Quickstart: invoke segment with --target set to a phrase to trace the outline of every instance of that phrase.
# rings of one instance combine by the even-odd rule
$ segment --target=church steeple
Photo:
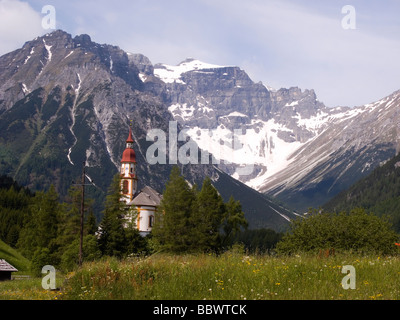
[[[133,141],[131,126],[129,129],[129,133],[128,137],[126,141],[126,148],[130,148],[133,149],[133,145],[134,139]]]
[[[127,202],[132,201],[137,191],[137,186],[136,165],[136,156],[133,147],[134,140],[133,139],[131,126],[129,129],[129,133],[128,137],[126,141],[126,148],[123,153],[121,163],[121,184],[123,196],[123,200]]]

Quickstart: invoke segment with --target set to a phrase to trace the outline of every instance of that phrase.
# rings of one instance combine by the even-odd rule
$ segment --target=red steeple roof
[[[121,163],[126,162],[131,162],[129,163],[136,162],[136,157],[134,149],[131,147],[134,141],[132,135],[131,127],[130,129],[129,131],[129,135],[126,141],[127,145],[127,146],[123,153]],[[131,145],[128,145],[129,144]]]
[[[128,143],[133,143],[134,141],[132,135],[132,131],[130,126],[129,133],[129,135],[126,141]]]
[[[136,157],[134,149],[128,148],[123,152],[123,154],[122,158],[121,163],[124,162],[130,162],[128,163],[136,162]]]

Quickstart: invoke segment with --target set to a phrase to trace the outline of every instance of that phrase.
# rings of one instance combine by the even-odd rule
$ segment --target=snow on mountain
[[[204,129],[196,127],[187,130],[188,135],[198,144],[201,149],[210,151],[219,162],[237,165],[239,169],[245,166],[255,166],[258,168],[264,168],[261,180],[257,178],[247,182],[247,185],[255,189],[267,178],[285,168],[292,160],[289,160],[291,154],[303,144],[297,141],[293,142],[288,142],[283,140],[278,137],[278,132],[285,131],[285,127],[271,119],[267,121],[252,119],[251,124],[247,129],[231,131],[221,124],[215,129]],[[236,171],[231,175],[235,178],[240,179],[240,174]]]
[[[214,87],[207,84],[202,88],[210,93],[193,92],[185,89],[199,87],[204,78],[217,80],[222,75],[227,81],[224,85],[231,87],[236,93],[252,83],[240,69],[223,67],[204,63],[197,60],[187,60],[176,67],[164,66],[154,67],[148,58],[140,54],[128,54],[116,46],[94,43],[88,35],[72,36],[58,29],[52,33],[25,43],[23,47],[0,57],[0,174],[10,174],[23,184],[35,190],[44,190],[53,183],[63,198],[74,179],[81,176],[83,162],[85,165],[87,178],[97,184],[88,190],[96,200],[96,212],[101,213],[101,204],[110,182],[120,166],[120,158],[125,146],[125,140],[131,123],[135,147],[139,184],[149,185],[162,192],[168,179],[172,164],[151,164],[146,160],[149,142],[146,138],[151,128],[168,132],[170,121],[174,120],[171,112],[181,116],[182,122],[201,118],[204,124],[217,117],[226,122],[249,118],[249,112],[233,106],[227,110],[230,95],[214,95]],[[250,228],[270,228],[280,231],[286,228],[288,219],[295,218],[292,213],[212,165],[192,164],[182,166],[182,172],[190,183],[200,185],[206,176],[210,177],[226,202],[232,196],[241,202]],[[220,103],[222,108],[219,112],[214,106]],[[260,93],[263,98],[269,92],[265,90]],[[156,75],[163,74],[164,82]],[[183,80],[172,83],[171,79]],[[184,142],[179,141],[178,146],[182,146]],[[178,91],[170,90],[175,86]]]
[[[174,82],[183,84],[184,83],[181,79],[182,74],[191,71],[197,71],[201,72],[201,70],[206,69],[210,69],[223,68],[222,66],[206,63],[199,60],[189,58],[182,62],[176,66],[174,66],[163,64],[159,64],[155,65],[154,70],[154,75],[159,78],[166,83],[174,83]]]
[[[186,130],[187,135],[197,143],[201,149],[208,151],[214,155],[216,165],[236,179],[259,191],[275,196],[301,210],[310,206],[318,206],[368,172],[392,155],[395,149],[400,149],[400,138],[397,138],[396,117],[389,115],[399,103],[398,93],[373,103],[353,108],[345,107],[328,108],[321,103],[313,90],[303,90],[296,88],[274,90],[268,86],[261,83],[254,83],[245,72],[237,67],[229,67],[217,66],[190,59],[176,66],[156,65],[153,73],[165,83],[168,92],[169,110],[173,116]],[[243,171],[244,166],[251,169]]]
[[[323,126],[324,129],[294,152],[291,156],[289,165],[282,170],[264,180],[260,177],[257,190],[264,192],[296,205],[304,210],[308,207],[321,205],[339,192],[349,187],[356,181],[399,152],[400,148],[400,133],[398,129],[400,114],[400,90],[389,96],[370,104],[350,109],[332,109],[333,115],[326,117],[327,121]]]

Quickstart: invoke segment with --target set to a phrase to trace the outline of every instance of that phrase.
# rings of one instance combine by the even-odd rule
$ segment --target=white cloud
[[[323,10],[302,1],[267,1],[255,0],[249,1],[223,0],[217,1],[203,0],[216,10],[223,12],[238,24],[235,29],[239,51],[244,51],[238,44],[242,43],[247,45],[247,51],[240,64],[247,71],[245,66],[249,66],[250,77],[255,81],[260,80],[274,87],[296,86],[315,89],[320,100],[330,106],[343,105],[353,106],[371,102],[399,89],[398,75],[400,71],[400,43],[397,38],[390,38],[383,30],[393,28],[385,25],[384,14],[380,11],[382,22],[374,28],[377,19],[373,14],[373,9],[360,2],[356,6],[358,14],[356,30],[344,30],[340,22],[344,16],[341,12],[342,5],[338,2],[331,3]],[[370,16],[362,14],[367,11]],[[380,33],[374,31],[380,29]]]
[[[343,16],[341,9],[347,2],[343,0],[324,2],[313,0],[302,1],[298,0],[193,0],[189,1],[177,0],[137,0],[133,1],[123,0],[116,2],[93,0],[79,0],[61,1],[53,0],[57,13],[57,26],[74,35],[88,33],[95,42],[117,45],[127,51],[145,54],[154,63],[176,64],[188,57],[197,58],[206,62],[222,65],[236,65],[248,72],[253,81],[261,81],[275,88],[297,86],[303,89],[315,89],[319,99],[329,106],[365,104],[379,99],[399,89],[398,76],[400,72],[400,43],[397,38],[400,31],[397,13],[400,6],[397,0],[388,0],[384,5],[377,1],[351,0],[357,12],[357,30],[343,30],[341,23]],[[29,1],[37,13],[27,3],[15,0],[0,0],[0,54],[17,48],[27,41],[42,33],[39,3],[45,4],[45,0]]]
[[[26,42],[46,32],[42,27],[42,18],[40,14],[34,10],[32,8],[29,4],[16,0],[0,0],[0,55],[4,54],[19,48]]]

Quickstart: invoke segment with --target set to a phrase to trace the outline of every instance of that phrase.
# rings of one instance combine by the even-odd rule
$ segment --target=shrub
[[[305,218],[300,218],[292,222],[290,230],[283,236],[282,240],[278,243],[276,248],[278,253],[290,254],[300,252],[314,252],[323,249],[335,248],[335,250],[348,251],[367,253],[392,254],[398,251],[394,243],[398,241],[398,236],[392,228],[391,224],[384,218],[379,217],[372,214],[367,214],[364,209],[354,209],[349,214],[343,213],[313,213]]]

